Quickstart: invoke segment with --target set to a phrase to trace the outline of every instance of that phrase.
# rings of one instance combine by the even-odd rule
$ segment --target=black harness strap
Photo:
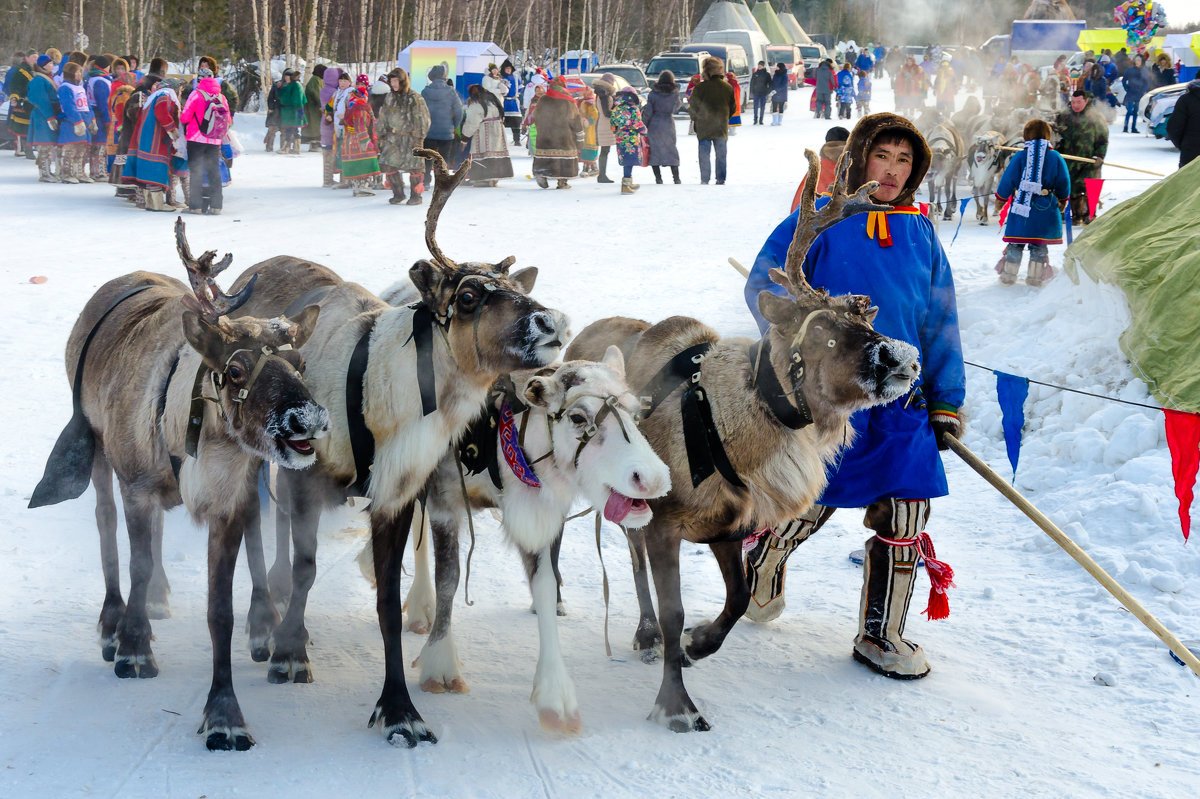
[[[35,508],[77,498],[85,491],[90,481],[95,449],[94,435],[82,409],[82,386],[85,361],[92,343],[101,325],[114,309],[125,300],[154,286],[156,284],[142,284],[128,288],[113,299],[89,332],[82,345],[72,386],[73,415],[57,439],[47,462],[43,476],[33,491],[28,507]]]
[[[355,467],[355,480],[347,489],[354,496],[366,496],[375,452],[375,440],[365,421],[363,410],[366,371],[369,357],[369,344],[374,325],[374,320],[367,327],[357,343],[348,366],[346,385],[346,406],[348,427]]]
[[[479,474],[486,470],[496,490],[502,490],[499,465],[498,424],[499,413],[493,404],[489,404],[477,418],[469,425],[465,434],[458,446],[459,460],[467,473],[473,475]]]
[[[793,384],[796,406],[792,405],[770,365],[771,344],[769,338],[763,338],[749,348],[748,354],[754,370],[754,383],[757,393],[780,423],[792,430],[802,429],[813,422],[812,412],[802,392],[803,378],[803,366],[801,361],[794,361],[789,368],[789,376]]]
[[[650,416],[667,396],[683,383],[699,373],[699,362],[711,347],[711,343],[702,343],[686,349],[672,358],[638,394],[642,405],[642,418]]]
[[[436,387],[432,350],[434,317],[432,312],[424,302],[414,306],[413,327],[411,339],[416,347],[418,384],[422,406],[423,415],[427,416],[437,410]]]
[[[202,427],[204,412],[204,404],[206,399],[203,395],[203,379],[209,371],[206,365],[202,361],[196,373],[192,391],[192,397],[189,409],[185,443],[185,451],[188,456],[196,458]],[[178,468],[176,468],[176,477],[178,477]]]

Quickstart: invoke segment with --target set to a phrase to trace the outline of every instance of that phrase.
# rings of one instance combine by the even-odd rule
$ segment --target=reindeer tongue
[[[603,512],[604,518],[616,524],[620,524],[630,512],[634,501],[614,490],[612,490]]]

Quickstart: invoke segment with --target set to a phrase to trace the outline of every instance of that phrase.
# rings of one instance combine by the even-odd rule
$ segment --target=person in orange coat
[[[734,112],[729,119],[730,135],[734,135],[734,129],[741,126],[742,96],[740,85],[735,74],[727,72],[725,76],[726,80],[731,86],[734,92]]]
[[[849,131],[841,126],[834,126],[827,131],[824,143],[820,149],[820,170],[816,190],[818,196],[828,193],[828,188],[834,180],[837,162],[845,148],[845,144],[849,137]],[[800,205],[801,198],[807,175],[799,184],[792,201],[790,212],[794,212]]]

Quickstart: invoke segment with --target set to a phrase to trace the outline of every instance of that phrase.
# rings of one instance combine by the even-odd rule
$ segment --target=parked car
[[[702,52],[722,59],[725,64],[726,71],[735,75],[741,88],[742,98],[749,98],[749,85],[752,68],[745,51],[740,45],[708,42],[684,44],[680,49],[683,52]]]
[[[1187,83],[1178,83],[1173,85],[1154,88],[1146,93],[1138,106],[1142,109],[1139,115],[1147,120],[1150,132],[1154,134],[1156,138],[1161,139],[1166,136],[1166,123],[1174,109],[1176,103],[1187,89]]]
[[[609,73],[622,78],[630,85],[644,98],[650,91],[650,86],[645,72],[638,66],[628,63],[598,65],[594,71],[601,74]]]
[[[645,73],[647,80],[652,83],[657,81],[659,74],[665,70],[670,70],[675,76],[680,88],[682,103],[676,116],[687,116],[687,107],[688,101],[684,89],[692,77],[700,73],[703,59],[711,55],[706,51],[698,52],[663,52],[653,57],[646,66]]]
[[[800,48],[794,45],[772,45],[766,48],[766,60],[768,69],[774,71],[777,63],[783,63],[789,74],[789,88],[795,89],[798,83],[803,81],[805,73],[805,67],[800,52]]]

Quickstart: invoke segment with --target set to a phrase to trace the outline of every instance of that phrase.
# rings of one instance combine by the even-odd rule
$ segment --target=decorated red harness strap
[[[947,593],[950,588],[955,587],[953,580],[954,574],[952,567],[943,561],[937,560],[933,544],[928,532],[921,532],[913,539],[891,539],[877,534],[876,539],[886,545],[897,547],[915,547],[920,557],[924,559],[926,571],[931,581],[930,595],[927,608],[923,611],[929,620],[940,620],[948,617],[950,612]]]
[[[538,489],[542,484],[531,466],[527,461],[524,452],[519,442],[519,432],[515,423],[513,411],[507,402],[501,405],[499,413],[499,430],[502,454],[507,464],[515,476],[524,484]]]

